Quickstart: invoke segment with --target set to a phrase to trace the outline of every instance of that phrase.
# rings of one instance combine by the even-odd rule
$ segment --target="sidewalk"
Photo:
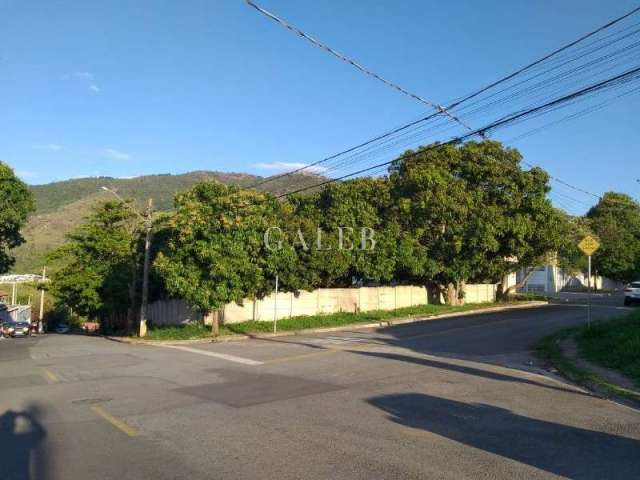
[[[420,315],[408,317],[402,317],[378,322],[364,323],[356,323],[332,327],[314,328],[274,333],[238,334],[231,334],[219,336],[215,338],[207,338],[184,340],[147,340],[138,338],[106,336],[104,338],[118,342],[131,344],[168,345],[182,345],[237,341],[252,339],[269,338],[300,335],[369,329],[374,328],[388,328],[394,326],[455,317],[468,316],[483,313],[502,312],[502,311],[533,308],[539,308],[550,304],[546,301],[524,301],[517,304],[480,308],[459,312],[455,312],[432,315]]]

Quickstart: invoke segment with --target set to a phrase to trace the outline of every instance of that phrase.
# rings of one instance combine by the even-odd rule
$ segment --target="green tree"
[[[7,165],[0,161],[0,273],[4,273],[10,269],[15,260],[10,256],[9,250],[21,245],[24,241],[20,231],[26,222],[30,213],[34,210],[34,205],[31,192],[27,186],[20,180],[15,175],[12,169]]]
[[[561,246],[558,251],[558,266],[568,273],[573,274],[587,271],[587,257],[578,249],[578,244],[582,239],[588,235],[595,235],[591,227],[591,222],[589,218],[578,216],[571,216],[561,211],[560,214],[563,218],[562,227],[564,231],[561,236],[563,239]]]
[[[323,251],[314,250],[315,264],[325,273],[324,284],[328,286],[338,285],[349,286],[354,278],[385,282],[393,280],[396,269],[396,250],[400,227],[398,222],[391,213],[392,201],[390,186],[388,180],[383,178],[362,178],[339,183],[331,184],[316,196],[316,204],[318,212],[316,227],[320,227],[323,238],[323,248],[331,249]]]
[[[172,233],[164,250],[159,253],[153,265],[162,277],[169,294],[184,299],[193,306],[205,312],[220,310],[227,303],[234,301],[240,303],[246,297],[262,297],[272,291],[276,274],[287,278],[286,272],[294,257],[290,249],[267,249],[264,242],[264,233],[270,226],[276,226],[290,214],[288,205],[280,203],[271,195],[224,185],[215,181],[198,184],[189,191],[176,195]]]
[[[403,240],[402,267],[425,283],[434,282],[450,304],[455,304],[462,300],[462,286],[470,280],[500,282],[506,274],[525,266],[533,265],[558,248],[560,237],[560,219],[546,196],[548,189],[548,175],[538,167],[526,171],[520,166],[521,156],[517,150],[504,147],[497,141],[484,141],[453,145],[431,145],[414,152],[407,152],[391,165],[390,174],[404,231],[411,235]]]
[[[100,319],[106,329],[110,328],[115,320],[127,315],[130,320],[134,299],[137,266],[140,257],[137,253],[140,237],[135,216],[127,205],[120,202],[109,201],[96,206],[87,222],[67,237],[67,243],[53,253],[51,257],[64,259],[64,264],[52,277],[52,291],[61,303],[68,305],[81,315]]]
[[[598,203],[587,214],[594,232],[600,240],[601,246],[594,256],[593,263],[595,270],[600,274],[612,279],[625,282],[633,281],[640,276],[640,205],[629,196],[623,193],[607,192]]]

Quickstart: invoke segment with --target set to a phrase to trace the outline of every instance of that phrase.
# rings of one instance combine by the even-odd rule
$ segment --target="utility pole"
[[[43,267],[42,280],[42,287],[40,297],[39,323],[38,328],[38,333],[42,333],[44,329],[43,328],[44,303],[44,293],[45,295],[44,289],[46,278],[46,267],[47,266]]]
[[[140,315],[139,336],[142,337],[146,336],[147,332],[147,320],[146,315],[148,299],[148,294],[149,272],[151,239],[152,231],[152,199],[149,199],[144,221],[145,231],[145,247],[143,273],[142,296]]]
[[[115,191],[103,185],[101,189],[112,194],[122,203],[134,212],[142,222],[145,230],[145,247],[143,273],[141,302],[139,322],[139,329],[138,333],[141,338],[147,335],[147,318],[148,288],[149,280],[150,252],[152,237],[152,214],[153,202],[150,197],[147,208],[143,216],[137,209],[127,202]]]
[[[17,288],[17,283],[14,281],[12,285],[12,297],[11,304],[14,305],[16,304]]]

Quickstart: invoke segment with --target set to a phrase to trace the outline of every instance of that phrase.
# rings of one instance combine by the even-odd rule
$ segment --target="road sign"
[[[597,251],[601,244],[593,237],[588,235],[579,242],[578,247],[588,258],[588,305],[587,324],[590,328],[591,322],[591,289],[592,273],[591,275],[592,266],[591,257],[594,252]]]
[[[585,255],[590,256],[600,247],[600,243],[593,237],[588,235],[582,239],[578,245],[578,247]]]

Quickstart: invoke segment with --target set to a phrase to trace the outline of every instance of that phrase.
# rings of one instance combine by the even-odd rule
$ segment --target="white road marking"
[[[170,348],[196,354],[218,358],[220,359],[252,366],[262,365],[264,362],[254,360],[242,357],[220,353],[204,350],[182,346],[174,345],[158,345],[159,347]]]

